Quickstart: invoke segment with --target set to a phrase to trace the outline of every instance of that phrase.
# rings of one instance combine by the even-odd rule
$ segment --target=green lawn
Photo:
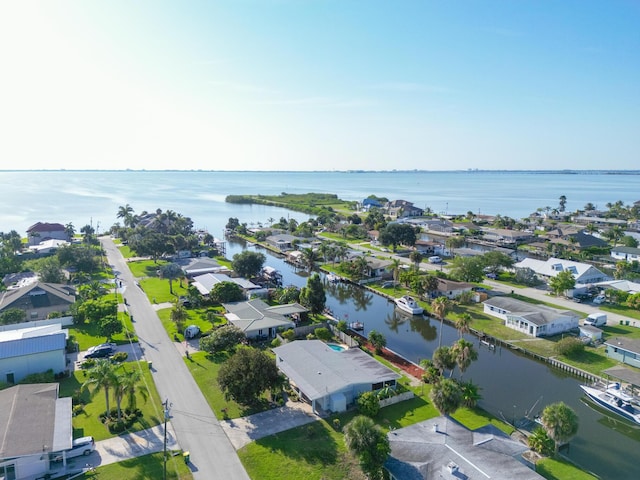
[[[94,391],[92,386],[87,389],[81,390],[82,384],[87,380],[87,373],[83,370],[77,370],[68,378],[63,379],[60,383],[60,397],[66,397],[73,396],[75,392],[82,391],[81,396],[82,400],[86,402],[84,411],[73,417],[73,434],[74,438],[90,435],[99,440],[114,437],[100,421],[99,415],[106,410],[106,404],[104,390]],[[143,374],[144,381],[140,385],[140,389],[145,389],[148,393],[146,402],[141,394],[137,395],[137,403],[143,414],[141,418],[129,429],[133,432],[152,427],[163,422],[163,416],[161,402],[146,362],[127,362],[121,365],[122,369],[140,368]],[[110,395],[110,407],[115,407],[115,401],[111,392]]]
[[[217,418],[237,418],[270,409],[266,398],[255,406],[247,406],[241,405],[231,400],[227,401],[217,384],[217,380],[218,372],[222,363],[228,358],[228,354],[224,352],[214,356],[207,355],[206,352],[197,352],[190,355],[190,359],[184,359],[186,364],[212,410]]]
[[[152,260],[140,260],[136,261],[128,262],[128,266],[133,275],[138,278],[157,277],[157,272],[159,268],[168,263],[169,262],[162,260],[158,260],[156,263]]]
[[[227,322],[223,314],[223,307],[209,307],[211,308],[186,309],[187,315],[188,318],[184,321],[184,326],[195,325],[199,327],[201,332],[208,332],[215,326],[206,318],[209,311],[216,313],[216,324],[222,324]],[[181,331],[178,331],[177,324],[170,319],[171,308],[157,310],[157,314],[161,321],[170,338],[174,338],[174,334],[178,336],[179,341],[185,341]]]
[[[544,458],[536,464],[536,472],[549,480],[595,480],[599,477],[597,477],[579,469],[567,461],[553,458]]]
[[[99,467],[93,472],[84,474],[76,478],[83,480],[139,480],[158,479],[163,478],[164,465],[162,452],[151,454]],[[172,452],[176,454],[171,456],[167,460],[167,479],[178,480],[188,480],[193,478],[191,471],[184,461],[181,452]]]
[[[122,245],[117,247],[125,259],[126,258],[131,258],[135,257],[135,255],[133,251],[126,245]]]
[[[151,277],[149,278],[141,279],[139,282],[141,287],[151,303],[156,303],[173,302],[179,298],[179,296],[186,296],[188,292],[186,282],[182,282],[182,287],[179,280],[174,280],[172,283],[173,294],[170,293],[169,284],[168,280],[155,277]]]
[[[80,350],[83,351],[90,347],[107,341],[107,337],[101,336],[98,332],[98,326],[94,323],[73,324],[69,329],[70,335],[74,336],[75,340],[79,345]],[[123,323],[124,327],[123,332],[113,336],[112,341],[118,344],[124,344],[130,341],[127,336],[127,332],[131,332],[131,340],[137,342],[131,320],[128,314],[119,311],[118,317]]]
[[[609,311],[627,317],[638,320],[640,320],[640,311],[626,306],[620,305],[604,304],[599,306],[600,309],[604,311]],[[640,332],[637,337],[635,338],[640,338]],[[640,326],[640,322],[637,322],[638,326]]]

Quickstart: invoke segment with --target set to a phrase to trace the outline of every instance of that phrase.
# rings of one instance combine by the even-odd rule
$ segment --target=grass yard
[[[135,257],[135,255],[131,249],[126,245],[121,245],[117,247],[125,259],[127,258],[131,258]]]
[[[351,455],[346,448],[342,434],[336,431],[325,421],[318,421],[313,423],[264,438],[251,443],[238,451],[240,459],[251,478],[263,480],[297,480],[303,478],[307,480],[340,480],[344,479],[361,480],[366,479],[359,467],[358,460]]]
[[[120,462],[99,467],[93,472],[84,474],[76,478],[83,480],[139,480],[158,479],[163,478],[163,473],[164,465],[162,452],[151,454]],[[180,452],[175,452],[178,454],[170,457],[167,461],[167,479],[176,480],[191,480],[193,476],[189,468],[184,462]]]
[[[183,322],[184,326],[195,325],[199,327],[201,332],[208,332],[216,325],[226,323],[226,319],[223,315],[223,307],[210,307],[212,308],[186,309],[187,315],[187,319]],[[184,341],[183,331],[178,331],[178,325],[171,319],[171,308],[157,310],[157,314],[161,321],[170,338],[174,338],[174,334],[178,336],[179,341]],[[216,314],[215,318],[216,320],[215,324],[210,322],[207,318],[210,311]]]
[[[74,325],[69,328],[70,334],[74,336],[75,340],[79,345],[81,351],[87,350],[90,347],[107,341],[106,337],[102,336],[98,333],[98,326],[94,323],[82,323],[84,324]],[[123,323],[123,332],[113,336],[111,340],[117,344],[125,344],[130,342],[126,332],[131,332],[132,336],[132,340],[137,342],[131,320],[128,314],[122,312],[118,312],[118,317]]]
[[[151,303],[158,303],[173,302],[179,298],[179,296],[186,296],[188,292],[186,283],[182,281],[182,287],[179,280],[173,280],[173,294],[170,293],[168,280],[155,277],[151,277],[149,278],[141,279],[139,282],[141,287],[147,296]]]
[[[83,370],[77,370],[68,378],[63,379],[60,383],[60,397],[69,397],[82,390],[80,397],[85,403],[84,411],[73,417],[73,434],[74,438],[90,435],[99,440],[115,436],[100,422],[99,415],[106,410],[105,394],[103,390],[95,391],[93,386],[83,390],[81,385],[87,380],[87,373]],[[141,393],[137,393],[137,404],[143,414],[141,418],[134,423],[130,431],[133,432],[152,427],[163,422],[163,414],[160,399],[146,362],[127,362],[122,364],[121,369],[141,368],[144,380],[140,384],[139,389],[145,389],[148,393],[146,401]],[[112,392],[110,392],[110,408],[116,406]]]
[[[156,263],[152,260],[139,260],[137,261],[128,262],[128,266],[133,275],[138,278],[154,277],[158,276],[157,272],[159,268],[168,263],[169,262],[162,260],[158,260]]]
[[[640,312],[639,310],[629,307],[621,305],[605,304],[599,306],[600,310],[607,311],[614,313],[627,317],[638,320],[640,320]],[[640,338],[640,329],[634,328],[639,332],[636,338]],[[636,324],[640,327],[640,321]]]
[[[607,357],[604,351],[604,347],[593,348],[587,347],[584,352],[578,355],[574,355],[570,357],[564,356],[557,356],[558,359],[568,364],[597,375],[601,375],[603,370],[610,368],[619,364],[620,363]]]
[[[598,477],[579,469],[567,461],[551,458],[544,458],[536,464],[536,472],[549,480],[596,480]]]
[[[210,356],[203,352],[196,352],[191,354],[189,359],[184,359],[186,364],[216,417],[220,419],[225,418],[238,418],[270,409],[267,399],[255,406],[250,407],[239,404],[231,400],[227,401],[218,386],[217,381],[218,372],[222,364],[228,358],[228,354],[222,353],[215,356]]]

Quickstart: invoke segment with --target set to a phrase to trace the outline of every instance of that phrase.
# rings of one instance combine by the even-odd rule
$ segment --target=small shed
[[[600,328],[588,325],[579,326],[580,337],[585,337],[590,339],[594,342],[601,341],[603,332]]]

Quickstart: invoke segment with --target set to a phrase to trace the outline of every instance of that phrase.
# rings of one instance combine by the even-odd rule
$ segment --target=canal
[[[574,462],[604,479],[640,479],[640,427],[635,427],[615,416],[606,414],[584,399],[579,380],[559,370],[503,347],[491,350],[481,345],[474,336],[465,337],[476,344],[479,357],[464,374],[464,379],[472,381],[481,387],[482,399],[478,405],[494,415],[511,423],[515,420],[519,424],[527,417],[532,418],[548,404],[561,401],[572,407],[579,417],[580,423],[578,434],[563,453]],[[397,311],[393,303],[385,298],[353,285],[342,283],[334,284],[326,283],[327,305],[339,319],[363,322],[366,334],[374,329],[384,335],[387,341],[387,347],[415,363],[432,355],[438,344],[439,321],[428,317],[408,316]],[[261,249],[267,256],[266,264],[279,270],[283,275],[283,285],[305,286],[308,274],[295,269],[281,258]],[[459,338],[458,331],[445,324],[442,328],[442,345],[449,345]],[[230,241],[226,255],[230,258],[244,248],[243,243]]]

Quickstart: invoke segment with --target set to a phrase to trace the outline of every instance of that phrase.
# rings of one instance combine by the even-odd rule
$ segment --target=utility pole
[[[167,398],[163,404],[164,410],[164,440],[163,471],[163,480],[166,480],[167,476],[167,422],[169,418],[169,409],[171,405]]]

